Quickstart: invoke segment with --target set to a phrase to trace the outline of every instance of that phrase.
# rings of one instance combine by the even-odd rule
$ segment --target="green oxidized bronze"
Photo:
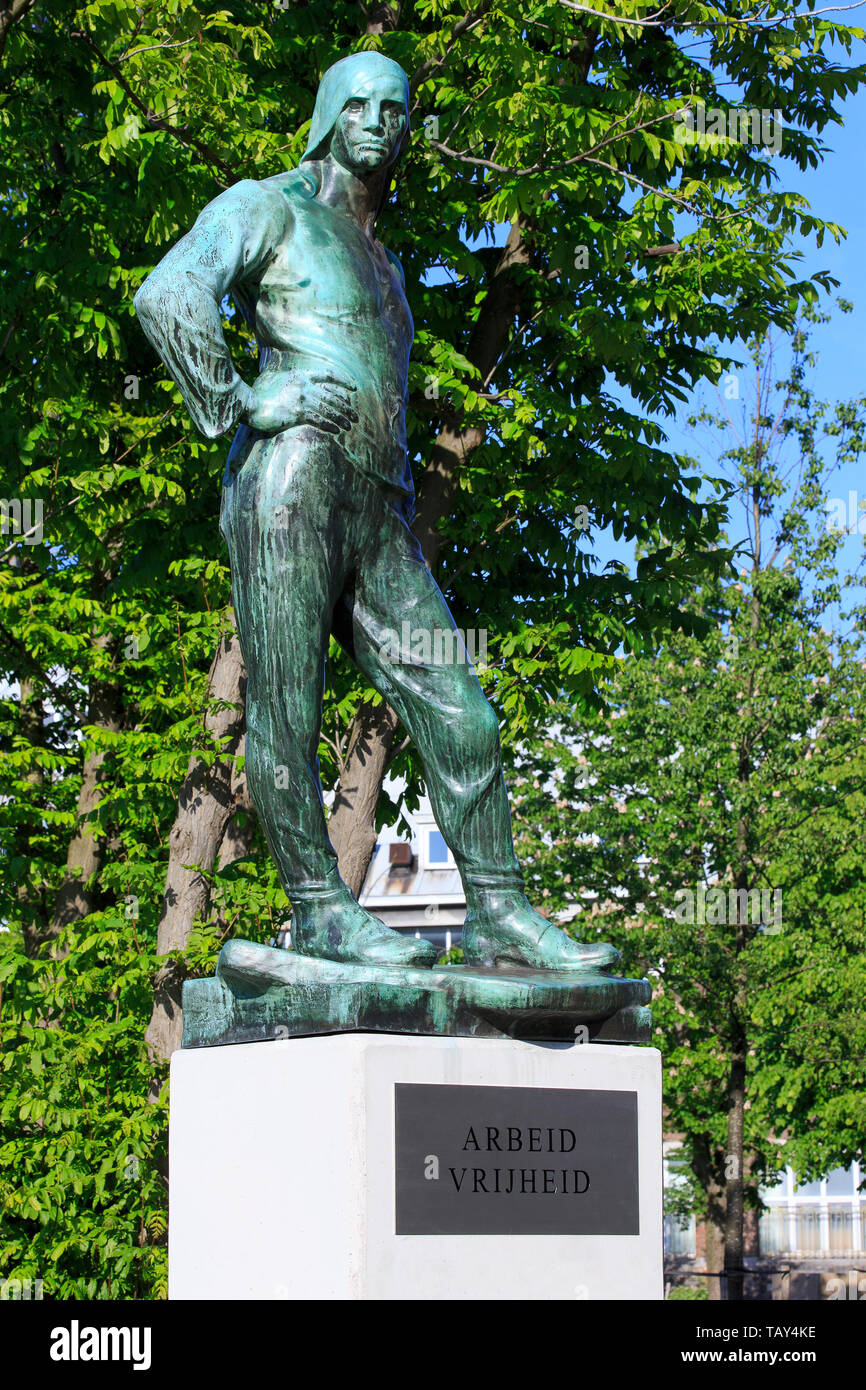
[[[414,329],[399,264],[375,237],[376,218],[409,135],[409,88],[403,69],[376,51],[344,58],[325,73],[318,91],[307,150],[299,168],[261,181],[243,180],[215,199],[148,278],[134,300],[143,327],[175,379],[195,424],[210,438],[237,427],[225,470],[220,525],[229,551],[238,635],[248,672],[246,766],[250,791],[292,906],[292,947],[300,955],[366,968],[431,967],[437,953],[430,943],[396,934],[358,904],[341,879],[326,825],[317,760],[326,651],[332,633],[399,715],[422,755],[433,812],[460,870],[468,903],[463,945],[467,965],[536,971],[601,972],[619,955],[607,944],[581,945],[530,908],[513,847],[496,720],[411,527],[415,498],[406,445],[407,372]],[[253,329],[260,348],[259,375],[251,388],[237,374],[223,337],[220,305],[228,293]],[[273,972],[273,958],[248,947],[247,979],[258,959],[261,989],[291,988]],[[430,634],[425,660],[395,639],[395,634]]]
[[[539,1038],[548,1040],[641,1042],[648,1040],[650,986],[646,980],[625,980],[593,971],[533,971],[523,968],[364,966],[312,959],[295,953],[236,940],[222,948],[215,980],[188,981],[184,988],[184,1046],[283,1038],[327,1032],[358,1030],[458,1036]]]

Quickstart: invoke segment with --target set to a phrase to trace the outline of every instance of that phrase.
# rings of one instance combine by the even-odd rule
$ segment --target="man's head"
[[[377,51],[366,51],[342,59],[325,72],[318,89],[304,161],[323,158],[328,153],[341,165],[357,176],[391,168],[395,165],[409,138],[409,81],[400,66]]]

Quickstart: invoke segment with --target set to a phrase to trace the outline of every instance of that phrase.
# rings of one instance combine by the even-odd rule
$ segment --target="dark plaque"
[[[395,1084],[396,1151],[396,1234],[639,1235],[637,1092],[554,1088]]]

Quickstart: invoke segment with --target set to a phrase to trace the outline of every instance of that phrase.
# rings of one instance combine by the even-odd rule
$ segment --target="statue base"
[[[183,1048],[196,1048],[324,1034],[362,1031],[436,1036],[621,1043],[649,1043],[651,1031],[650,988],[648,980],[631,980],[591,971],[541,971],[520,968],[498,969],[464,966],[424,969],[343,964],[234,939],[221,950],[215,978],[187,981],[183,988]]]
[[[348,1033],[248,1045],[179,1050],[171,1059],[169,1297],[176,1300],[425,1300],[449,1307],[468,1300],[631,1300],[663,1297],[661,1055],[653,1048],[487,1038],[421,1037]]]

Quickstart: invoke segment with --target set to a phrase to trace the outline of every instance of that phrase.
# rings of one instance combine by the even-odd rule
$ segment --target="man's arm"
[[[251,390],[235,370],[223,333],[220,306],[225,296],[240,279],[253,279],[265,269],[285,232],[291,213],[283,194],[246,179],[221,194],[202,211],[191,231],[167,253],[135,295],[134,305],[145,332],[178,386],[194,423],[207,438],[216,438],[238,423],[251,402]]]

